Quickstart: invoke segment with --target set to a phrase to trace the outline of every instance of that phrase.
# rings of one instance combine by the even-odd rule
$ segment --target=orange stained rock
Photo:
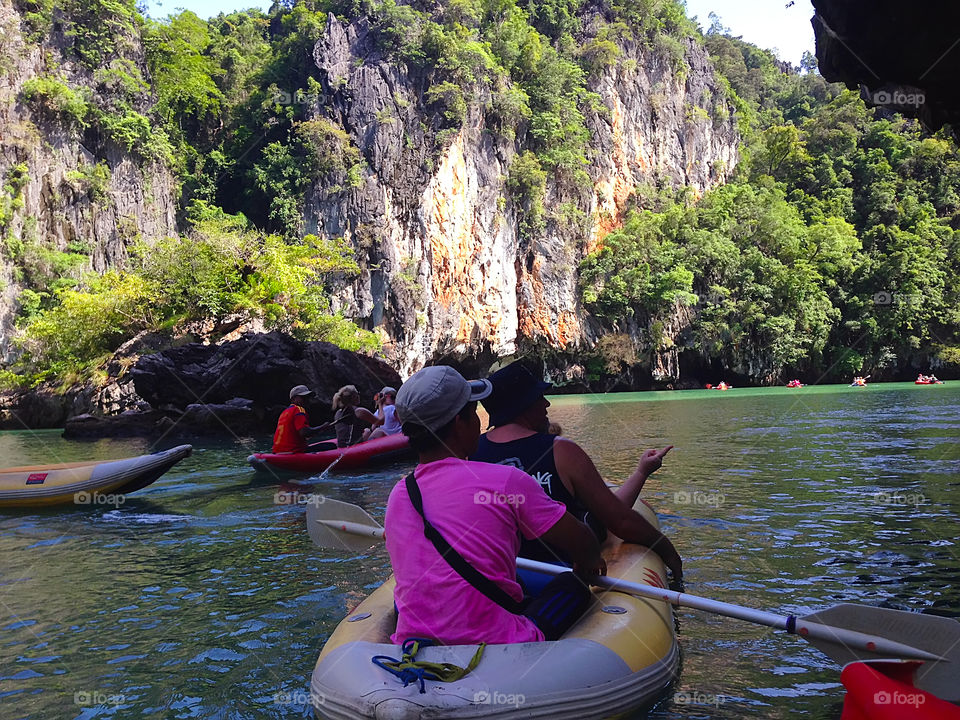
[[[625,133],[623,111],[619,96],[615,94],[611,100],[611,128],[613,143],[613,151],[611,156],[613,171],[611,175],[601,179],[595,184],[594,192],[596,200],[591,232],[586,248],[587,253],[593,252],[602,246],[603,239],[611,232],[621,226],[625,203],[635,189],[637,182],[626,153]],[[636,157],[639,167],[644,168],[647,164],[642,158],[641,148],[637,149]],[[637,137],[638,145],[642,147],[642,138]]]
[[[481,267],[480,256],[483,246],[482,233],[476,219],[476,209],[470,199],[473,195],[464,150],[464,141],[462,134],[452,144],[438,166],[434,181],[425,199],[428,204],[428,220],[426,230],[431,251],[432,265],[431,292],[436,303],[457,314],[456,342],[470,343],[478,336],[493,340],[501,321],[498,310],[483,303],[487,282]]]
[[[555,318],[545,299],[544,287],[540,275],[541,259],[536,259],[531,272],[522,274],[518,281],[529,289],[532,296],[532,305],[518,305],[518,314],[519,318],[518,333],[521,337],[534,338],[545,338],[551,347],[563,349],[579,340],[581,330],[580,323],[575,313],[569,310],[562,310]]]

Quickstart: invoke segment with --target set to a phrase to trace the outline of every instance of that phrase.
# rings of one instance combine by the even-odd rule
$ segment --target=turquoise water
[[[6,718],[297,718],[309,716],[305,696],[316,655],[342,615],[390,573],[383,549],[356,556],[314,549],[305,532],[303,506],[284,504],[276,482],[249,471],[244,457],[269,442],[267,437],[195,445],[195,454],[119,507],[82,507],[63,510],[0,512],[0,717]],[[550,415],[592,454],[604,476],[613,481],[629,474],[642,448],[670,443],[677,446],[644,490],[685,560],[686,592],[782,613],[814,611],[844,600],[960,617],[960,564],[956,543],[960,506],[960,383],[929,387],[893,383],[860,389],[826,387],[554,397]],[[842,696],[836,665],[801,640],[745,623],[683,608],[677,615],[683,662],[677,685],[641,718],[838,718]],[[140,439],[71,443],[52,433],[0,433],[0,456],[7,465],[127,456],[155,449]],[[389,488],[406,466],[394,465],[371,473],[304,479],[315,491],[364,506],[380,518]]]

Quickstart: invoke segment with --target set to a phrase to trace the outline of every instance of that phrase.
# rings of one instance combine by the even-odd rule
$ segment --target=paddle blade
[[[314,495],[307,504],[306,519],[308,531],[313,542],[319,547],[335,549],[344,549],[356,552],[364,552],[379,542],[382,535],[382,528],[377,521],[359,506]],[[336,526],[347,522],[351,530],[341,529]]]
[[[960,701],[960,623],[949,618],[853,604],[841,604],[828,609],[806,616],[802,620],[877,636],[943,657],[945,660],[923,662],[916,672],[914,682],[915,686],[951,702]],[[889,656],[856,649],[821,639],[807,638],[813,645],[840,664]]]

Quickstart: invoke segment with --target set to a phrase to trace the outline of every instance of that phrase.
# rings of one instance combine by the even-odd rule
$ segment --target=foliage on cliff
[[[25,163],[14,166],[4,178],[0,195],[0,244],[20,289],[15,345],[20,356],[2,373],[5,385],[30,384],[44,378],[81,379],[125,341],[143,331],[171,330],[199,320],[213,327],[226,316],[261,322],[266,328],[286,330],[302,338],[328,340],[350,349],[377,350],[378,338],[330,310],[329,281],[359,272],[351,251],[341,240],[324,241],[297,233],[273,234],[269,225],[285,230],[298,224],[296,203],[324,165],[316,155],[322,150],[339,162],[353,158],[336,133],[316,122],[287,123],[288,144],[261,144],[249,137],[258,130],[231,120],[235,113],[250,117],[251,91],[265,85],[270,63],[283,62],[269,42],[270,30],[265,16],[257,12],[206,22],[187,10],[160,22],[143,18],[131,0],[15,0],[25,38],[43,47],[45,72],[25,81],[17,99],[29,109],[41,132],[78,143],[94,159],[65,174],[71,191],[88,194],[94,203],[112,202],[105,190],[112,170],[127,158],[141,165],[149,178],[151,165],[164,164],[177,172],[183,187],[180,208],[183,236],[145,245],[134,226],[122,230],[128,241],[129,264],[100,275],[90,272],[90,249],[81,237],[62,250],[38,237],[35,220],[26,219],[24,233],[7,232],[11,216],[23,208],[22,192],[30,170]],[[243,141],[259,160],[246,178],[247,187],[260,190],[272,222],[250,225],[242,213],[232,217],[202,198],[216,196],[219,181],[246,152],[238,144]],[[280,35],[303,33],[298,48],[307,48],[309,31],[294,24]],[[227,187],[225,195],[245,195],[236,187]]]
[[[854,372],[891,370],[912,356],[948,360],[960,341],[960,152],[949,134],[926,135],[917,123],[893,114],[868,109],[857,95],[826,83],[817,73],[800,74],[779,64],[770,54],[737,39],[710,33],[705,41],[715,63],[744,105],[749,122],[743,160],[731,184],[715,189],[696,202],[686,193],[639,190],[623,227],[581,264],[582,295],[587,307],[616,326],[628,319],[652,325],[668,316],[678,302],[696,309],[692,333],[695,350],[732,368],[749,368],[752,375],[772,380],[794,371],[840,379]]]
[[[164,331],[200,320],[214,326],[230,318],[236,323],[259,319],[266,330],[283,330],[299,338],[327,340],[350,350],[375,350],[379,344],[376,337],[331,311],[324,283],[330,278],[357,273],[358,269],[349,248],[339,241],[324,242],[310,235],[294,246],[277,236],[263,235],[251,229],[243,216],[228,216],[197,201],[191,208],[192,231],[189,237],[171,238],[148,246],[142,243],[133,247],[128,269],[87,274],[76,287],[61,287],[46,310],[35,292],[25,314],[18,343],[23,351],[13,373],[5,371],[4,381],[29,385],[51,378],[67,380],[87,377],[127,339],[145,331]]]

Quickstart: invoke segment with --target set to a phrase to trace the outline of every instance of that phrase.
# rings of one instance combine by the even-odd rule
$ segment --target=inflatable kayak
[[[336,470],[352,470],[411,456],[408,438],[402,434],[386,436],[344,448],[339,448],[307,453],[256,453],[248,457],[249,464],[258,471],[321,472],[336,462]]]
[[[62,504],[101,504],[102,498],[123,496],[149,485],[192,452],[192,445],[183,445],[163,452],[112,461],[92,461],[41,466],[11,468],[0,470],[0,507],[29,507]]]
[[[398,720],[434,718],[541,718],[581,720],[619,716],[652,702],[672,684],[679,658],[671,608],[667,603],[594,588],[595,602],[581,620],[558,641],[486,646],[476,668],[453,683],[426,680],[423,694],[417,681],[405,686],[397,677],[371,662],[374,656],[401,657],[401,648],[388,640],[396,621],[393,599],[394,579],[390,578],[355,608],[336,628],[321,652],[312,675],[310,699],[321,718],[368,718]],[[604,549],[609,575],[650,585],[666,586],[665,569],[659,557],[641,546],[617,542]],[[417,653],[417,660],[451,663],[465,669],[477,651],[477,645],[427,646]],[[638,504],[638,511],[656,525],[656,515],[646,505]]]
[[[960,707],[923,690],[913,687],[911,680],[913,671],[921,664],[915,661],[880,660],[865,662],[856,662],[846,665],[841,674],[841,679],[847,691],[840,720],[960,720]]]
[[[943,384],[943,381],[926,381],[916,380],[915,383],[917,385],[930,385]]]

